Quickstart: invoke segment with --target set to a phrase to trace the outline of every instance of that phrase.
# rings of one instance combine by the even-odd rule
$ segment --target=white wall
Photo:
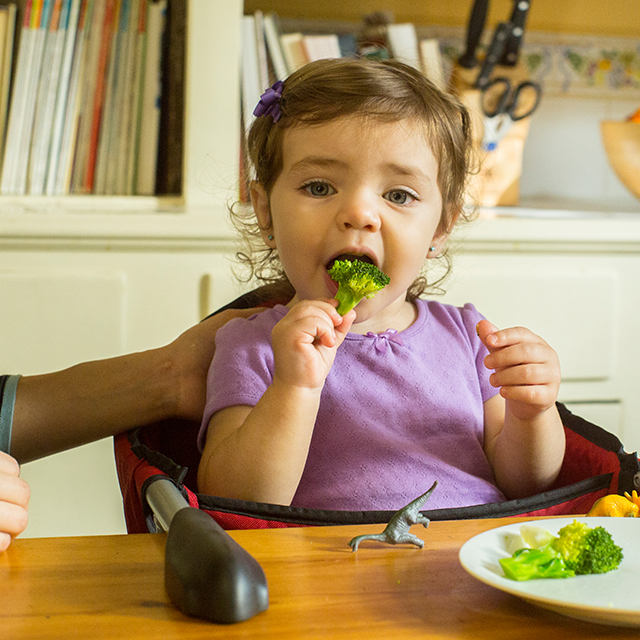
[[[523,201],[540,198],[578,201],[583,204],[640,211],[640,201],[624,187],[609,166],[601,139],[600,124],[602,120],[622,120],[640,107],[640,99],[589,98],[552,95],[544,95],[539,108],[532,118],[530,130],[525,147],[521,185],[521,196]]]

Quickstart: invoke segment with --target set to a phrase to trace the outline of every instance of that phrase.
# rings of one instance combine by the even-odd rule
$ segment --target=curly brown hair
[[[281,116],[276,123],[270,116],[257,117],[250,129],[246,143],[246,154],[251,178],[260,183],[269,196],[283,166],[282,150],[284,132],[290,128],[323,124],[343,117],[355,115],[378,122],[396,122],[407,119],[421,123],[439,167],[438,181],[443,203],[439,231],[449,233],[457,221],[470,219],[472,212],[464,209],[464,194],[472,167],[473,151],[470,116],[466,107],[451,95],[441,91],[416,69],[395,60],[375,60],[364,58],[323,59],[307,64],[286,79],[281,90],[280,108]],[[232,219],[244,241],[244,248],[235,254],[248,271],[247,282],[254,277],[263,282],[288,284],[276,250],[266,246],[262,240],[260,226],[250,208],[237,205],[231,208]],[[428,283],[425,270],[408,291],[408,299],[414,299],[425,293],[436,291],[451,269],[450,256],[445,252],[439,261],[445,274]]]

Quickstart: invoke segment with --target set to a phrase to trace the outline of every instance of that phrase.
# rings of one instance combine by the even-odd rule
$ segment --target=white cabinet
[[[637,366],[640,356],[639,316],[640,312],[640,214],[571,214],[558,211],[553,219],[548,212],[521,210],[512,210],[521,217],[500,217],[482,220],[463,231],[452,277],[444,301],[459,304],[470,301],[498,327],[526,326],[545,339],[559,354],[562,371],[561,400],[577,413],[618,435],[629,451],[640,450],[640,401]]]
[[[31,374],[57,370],[85,360],[107,357],[163,345],[241,292],[230,272],[231,241],[219,232],[211,217],[185,214],[90,215],[68,214],[0,216],[0,372]],[[112,533],[125,532],[120,493],[115,472],[111,439],[24,465],[22,474],[32,487],[30,522],[25,535],[36,536]]]
[[[0,215],[0,292],[1,300],[0,371],[33,373],[62,368],[82,360],[110,356],[163,344],[241,292],[231,273],[232,239],[210,216],[195,214],[89,214]],[[512,217],[478,220],[453,237],[454,269],[444,301],[460,304],[470,301],[499,327],[525,325],[542,336],[559,352],[563,373],[560,398],[579,414],[619,435],[629,451],[640,449],[640,396],[638,389],[640,290],[640,215],[600,215],[557,219]],[[107,440],[24,466],[23,474],[33,487],[29,536],[124,532],[121,503],[113,465],[111,443]]]

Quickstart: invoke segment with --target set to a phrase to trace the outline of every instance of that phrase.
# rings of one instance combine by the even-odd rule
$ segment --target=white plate
[[[499,563],[500,558],[508,557],[505,542],[506,533],[519,534],[521,523],[504,526],[484,532],[467,541],[462,547],[459,554],[461,564],[472,576],[491,586],[567,616],[592,622],[630,627],[640,627],[640,518],[570,517],[536,521],[532,523],[556,534],[560,528],[576,520],[583,522],[592,527],[602,526],[610,532],[616,544],[623,548],[624,557],[618,569],[604,574],[581,576],[563,579],[541,579],[519,582],[506,578]]]

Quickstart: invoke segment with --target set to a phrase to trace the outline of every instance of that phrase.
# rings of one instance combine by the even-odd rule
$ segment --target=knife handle
[[[505,44],[505,48],[501,58],[498,63],[499,65],[512,67],[517,64],[523,40],[525,27],[528,14],[530,8],[531,0],[515,0],[514,7],[510,21],[514,26]]]
[[[468,26],[466,46],[466,52],[458,59],[458,64],[464,68],[470,69],[477,65],[476,50],[481,38],[485,25],[489,0],[475,0],[471,12]]]

